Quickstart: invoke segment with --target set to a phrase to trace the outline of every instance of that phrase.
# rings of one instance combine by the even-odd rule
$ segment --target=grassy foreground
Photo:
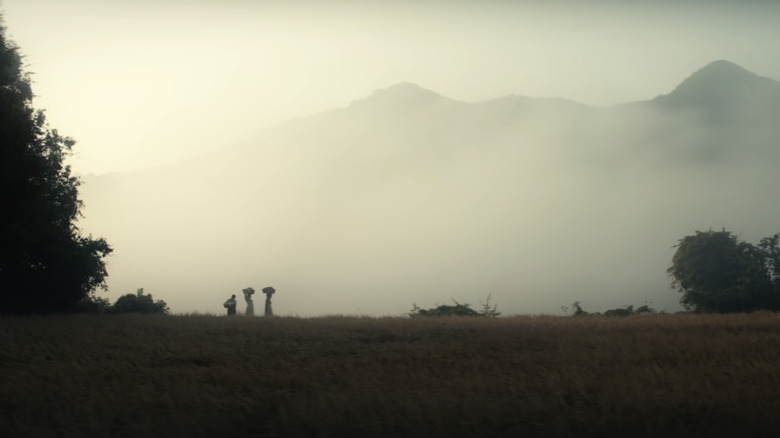
[[[523,317],[492,319],[447,318],[429,319],[330,317],[309,319],[190,316],[95,316],[0,318],[0,428],[7,437],[403,437],[630,436],[634,437],[777,436],[780,425],[780,314],[729,315],[731,316],[659,315],[623,318]]]

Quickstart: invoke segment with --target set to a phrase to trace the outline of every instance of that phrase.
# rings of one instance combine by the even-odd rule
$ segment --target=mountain
[[[658,96],[651,103],[661,109],[672,111],[697,111],[702,121],[714,126],[738,122],[744,125],[761,126],[780,115],[780,82],[775,80],[757,75],[731,62],[720,60],[707,65],[693,74],[667,95]]]
[[[729,61],[720,60],[711,63],[697,71],[686,79],[669,94],[660,96],[654,99],[654,103],[662,108],[673,109],[696,107],[715,107],[719,109],[726,106],[745,104],[767,104],[774,105],[780,96],[780,82],[767,78],[759,76]]]
[[[632,110],[622,115],[640,119],[632,123],[641,127],[640,140],[651,139],[650,145],[644,140],[636,143],[658,151],[669,163],[733,163],[765,159],[776,156],[778,152],[774,139],[778,138],[780,130],[775,121],[780,118],[780,82],[757,75],[734,63],[720,60],[706,65],[684,80],[670,93],[651,100],[634,104]],[[642,120],[651,116],[655,122],[648,124]]]
[[[81,191],[86,206],[82,229],[106,237],[116,250],[108,265],[113,296],[143,288],[166,300],[175,312],[217,311],[225,297],[246,286],[275,286],[277,313],[307,315],[329,313],[402,314],[414,303],[432,305],[453,299],[473,303],[491,293],[503,313],[555,313],[561,306],[580,300],[588,311],[653,301],[654,307],[675,310],[677,295],[669,289],[665,273],[675,241],[697,229],[725,227],[753,240],[779,231],[780,209],[772,200],[776,197],[780,105],[776,81],[758,76],[722,60],[695,72],[668,95],[606,110],[563,100],[510,96],[479,103],[458,102],[413,84],[396,84],[342,108],[285,123],[247,139],[244,144],[159,169],[85,178]]]
[[[374,94],[367,98],[359,100],[353,101],[350,107],[365,110],[365,108],[395,106],[401,105],[412,108],[446,102],[455,102],[430,90],[425,89],[416,84],[410,83],[399,83],[384,89],[377,90]]]

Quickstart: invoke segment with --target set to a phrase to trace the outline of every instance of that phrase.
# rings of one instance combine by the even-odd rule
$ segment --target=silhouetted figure
[[[275,289],[272,287],[266,287],[262,289],[262,293],[266,294],[265,309],[265,316],[268,317],[273,316],[273,313],[271,300],[272,296],[275,292]]]
[[[253,303],[252,296],[255,292],[254,288],[249,287],[242,290],[247,305],[246,310],[246,316],[254,316],[254,307]]]
[[[233,295],[224,303],[224,306],[227,310],[227,315],[230,316],[235,316],[236,314],[236,309],[237,303],[235,297],[237,296]]]

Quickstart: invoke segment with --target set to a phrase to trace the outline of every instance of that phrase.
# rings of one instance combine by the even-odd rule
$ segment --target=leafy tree
[[[63,163],[75,143],[72,139],[60,135],[46,124],[43,111],[35,110],[32,105],[33,96],[29,74],[22,71],[22,58],[16,46],[6,38],[4,28],[0,24],[0,313],[24,313],[78,310],[79,302],[99,287],[105,289],[106,272],[104,259],[112,250],[105,240],[82,236],[74,222],[80,215],[81,202],[78,197],[79,179],[71,175],[70,167]]]
[[[110,309],[110,313],[133,313],[156,314],[169,314],[169,309],[165,301],[161,300],[154,301],[151,294],[144,294],[144,289],[140,287],[135,294],[126,294],[119,297]]]
[[[780,310],[780,282],[778,278],[778,271],[780,258],[779,235],[762,239],[758,245],[739,241],[736,236],[725,230],[719,231],[700,231],[680,239],[670,267],[667,271],[673,279],[672,286],[678,289],[682,294],[680,301],[686,308],[701,312],[716,312],[723,313],[762,310]]]

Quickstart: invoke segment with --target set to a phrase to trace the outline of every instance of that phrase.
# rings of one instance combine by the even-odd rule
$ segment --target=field
[[[304,318],[262,318],[201,316],[83,315],[0,319],[0,429],[5,437],[506,437],[629,436],[634,437],[777,436],[780,425],[780,314],[763,313],[748,315],[656,315],[621,318],[589,317],[430,318],[424,319],[343,317]]]

